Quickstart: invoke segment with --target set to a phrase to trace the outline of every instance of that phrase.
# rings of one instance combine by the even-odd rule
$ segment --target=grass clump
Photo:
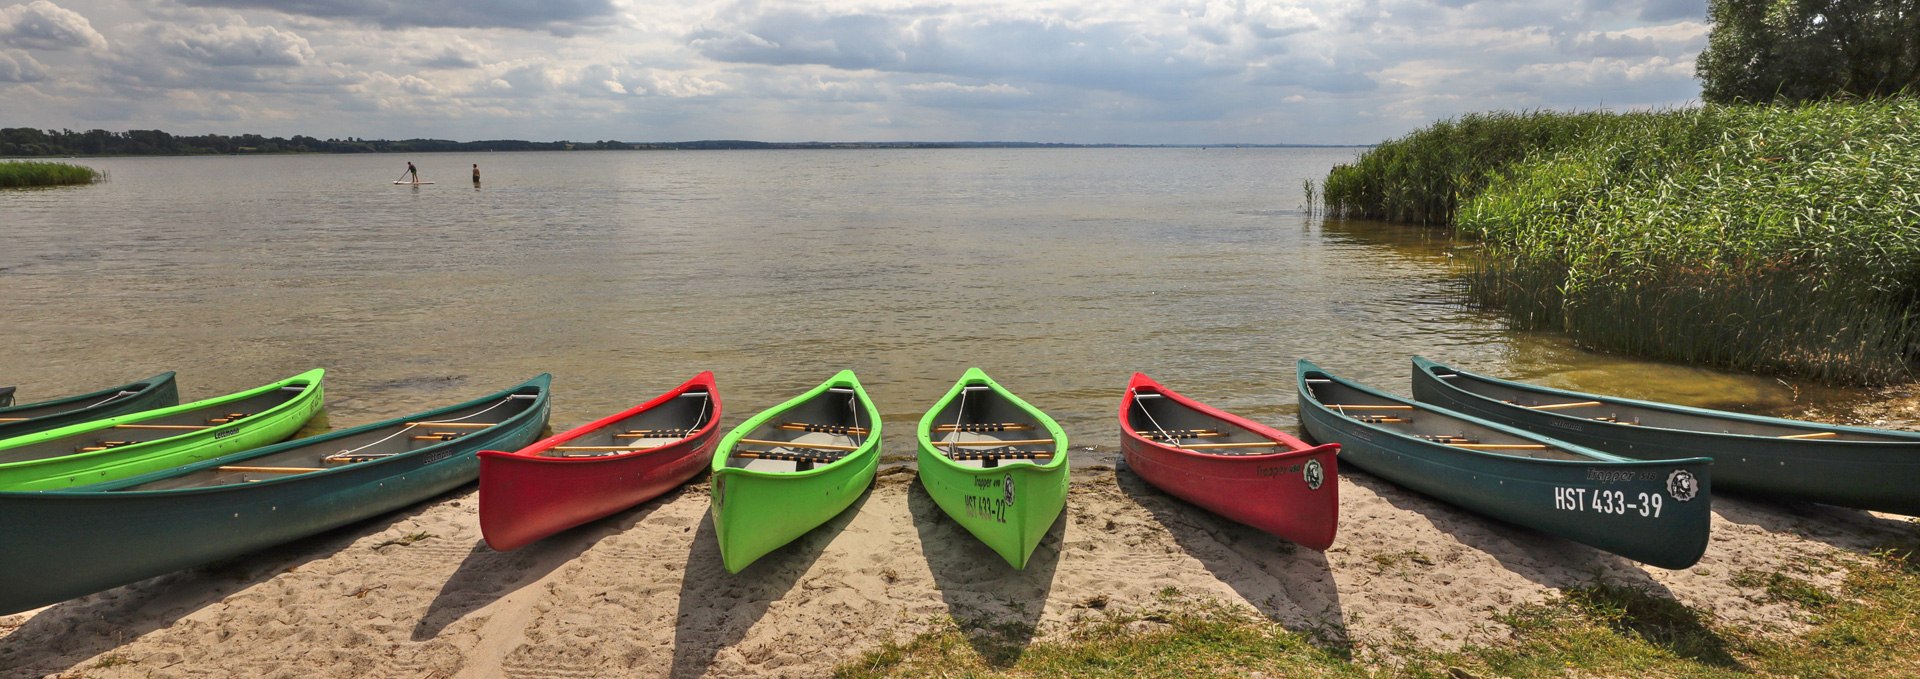
[[[64,163],[33,161],[0,162],[0,188],[34,187],[92,183],[100,174],[92,168]]]
[[[1806,376],[1836,382],[1885,383],[1910,377],[1920,342],[1920,152],[1920,99],[1895,99],[1779,106],[1728,106],[1626,114],[1508,114],[1452,120],[1397,140],[1330,174],[1323,195],[1335,213],[1422,223],[1446,223],[1487,245],[1467,285],[1471,302],[1504,310],[1519,328],[1561,330],[1587,346],[1661,359]]]

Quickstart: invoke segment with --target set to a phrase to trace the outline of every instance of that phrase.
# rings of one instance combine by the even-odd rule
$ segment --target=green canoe
[[[1556,535],[1654,566],[1670,569],[1686,569],[1700,560],[1709,541],[1711,489],[1707,457],[1655,461],[1630,460],[1379,392],[1333,375],[1304,360],[1297,367],[1300,418],[1305,431],[1317,441],[1341,443],[1340,461],[1345,471],[1351,464],[1399,485],[1484,515]]]
[[[1008,391],[978,368],[970,368],[939,402],[922,417],[917,428],[919,478],[929,494],[944,511],[1016,568],[1024,568],[1037,544],[1064,509],[1068,485],[1068,437],[1053,419]]]
[[[56,491],[0,493],[0,575],[0,615],[23,611],[193,566],[248,553],[405,507],[475,480],[479,449],[517,449],[537,439],[547,420],[549,377],[544,374],[511,389],[458,405],[264,447],[131,478]]]
[[[0,408],[0,441],[86,422],[176,405],[178,398],[173,372],[167,372],[144,380],[106,389],[68,397]]]
[[[317,369],[243,392],[201,401],[69,426],[0,441],[0,491],[52,490],[119,479],[196,462],[281,441],[295,434],[321,407],[323,370]]]
[[[750,418],[723,437],[712,463],[712,514],[723,563],[729,572],[736,572],[846,510],[872,483],[877,467],[881,437],[881,417],[852,371],[845,369],[812,390]]]

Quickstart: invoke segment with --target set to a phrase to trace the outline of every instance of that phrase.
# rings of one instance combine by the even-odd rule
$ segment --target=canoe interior
[[[1164,445],[1170,441],[1184,445],[1199,444],[1254,443],[1272,440],[1232,421],[1204,413],[1161,393],[1153,387],[1140,387],[1132,395],[1127,412],[1127,426],[1144,437]],[[1225,456],[1261,455],[1292,450],[1284,446],[1273,447],[1182,449],[1192,453]]]
[[[705,386],[694,386],[678,396],[658,406],[569,440],[560,445],[566,447],[627,447],[631,449],[644,449],[664,446],[694,435],[711,423],[714,413],[712,397]],[[612,450],[578,451],[547,449],[537,454],[542,457],[604,457],[622,454],[629,451]]]
[[[1823,433],[1819,440],[1912,443],[1914,438],[1875,434],[1808,423],[1801,426],[1648,407],[1608,400],[1604,397],[1530,389],[1436,366],[1432,372],[1440,382],[1486,398],[1523,407],[1551,406],[1545,410],[1560,415],[1664,429],[1770,437],[1794,436]],[[1566,403],[1566,407],[1550,407]]]
[[[146,383],[136,383],[122,388],[110,394],[103,394],[94,399],[77,402],[73,399],[62,399],[55,401],[20,405],[0,412],[0,416],[9,419],[30,419],[79,410],[101,407],[137,396],[150,386]]]
[[[772,417],[741,438],[755,440],[856,448],[870,440],[866,434],[874,425],[867,415],[868,407],[851,387],[833,387]],[[804,447],[771,446],[741,441],[728,450],[727,467],[770,472],[788,472],[809,471],[820,465],[839,461],[855,451]],[[808,458],[803,461],[746,457],[741,453],[757,453],[766,451]],[[817,428],[849,428],[846,433],[804,430],[795,426],[813,425]]]
[[[298,398],[315,385],[289,385],[274,390],[239,399],[157,417],[50,439],[0,451],[0,464],[46,459],[78,453],[89,447],[116,447],[180,436],[201,429],[223,426],[231,420],[260,413]]]
[[[967,386],[935,414],[928,436],[937,451],[957,466],[971,468],[996,468],[1002,465],[1019,463],[1045,465],[1052,463],[1057,446],[1048,427],[1030,412],[985,384]],[[1039,453],[1031,459],[996,459],[1002,453]],[[957,426],[961,429],[979,427],[998,431],[942,431]],[[944,443],[980,443],[993,445],[941,445]],[[1001,444],[1001,440],[1024,443]]]
[[[112,492],[145,491],[209,487],[258,482],[344,468],[431,447],[486,431],[486,427],[504,422],[539,405],[538,387],[526,387],[499,399],[438,414],[430,420],[392,424],[337,438],[322,436],[309,445],[295,445],[271,454],[249,458],[234,459],[228,464],[130,486],[114,488]]]
[[[1364,423],[1369,427],[1438,443],[1461,445],[1465,449],[1485,454],[1557,460],[1594,461],[1600,458],[1548,444],[1545,448],[1514,448],[1490,449],[1465,447],[1488,445],[1541,445],[1541,441],[1509,433],[1468,420],[1447,415],[1410,402],[1384,397],[1330,379],[1308,377],[1305,382],[1312,399],[1330,412]]]

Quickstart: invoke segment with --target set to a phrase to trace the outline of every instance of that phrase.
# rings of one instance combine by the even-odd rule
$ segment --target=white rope
[[[1177,448],[1184,447],[1170,433],[1158,424],[1157,420],[1152,415],[1149,409],[1142,403],[1138,399],[1139,395],[1136,389],[1129,388],[1129,392],[1133,397],[1133,402],[1148,419],[1155,429],[1165,440],[1169,444]],[[1161,398],[1166,398],[1162,394]]]
[[[137,394],[139,392],[129,391],[121,391],[99,402],[83,407],[83,409],[96,407],[115,400]]]
[[[505,404],[514,400],[514,396],[510,396],[500,402],[479,411],[466,416],[449,420],[410,422],[404,427],[385,437],[353,449],[341,451],[327,456],[328,458],[346,456],[385,442],[392,439],[420,426],[458,422],[482,415]]]
[[[953,438],[948,440],[947,453],[950,458],[956,451],[957,445],[961,437],[961,427],[967,396],[967,392],[966,385],[961,384],[961,399],[958,408],[956,408],[956,418],[954,424]]]

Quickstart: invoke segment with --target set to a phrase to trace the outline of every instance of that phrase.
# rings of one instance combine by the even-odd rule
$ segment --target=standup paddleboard
[[[393,184],[398,185],[426,185],[433,184],[436,182],[430,181],[417,182],[401,181],[394,181]]]

